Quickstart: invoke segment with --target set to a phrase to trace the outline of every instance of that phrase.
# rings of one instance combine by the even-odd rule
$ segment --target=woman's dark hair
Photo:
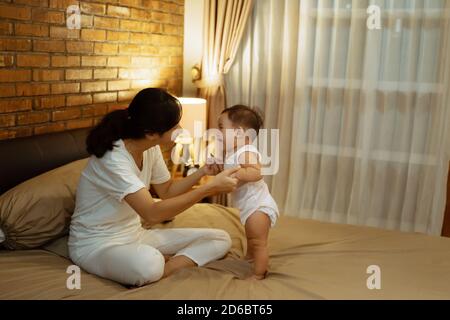
[[[251,108],[247,106],[243,105],[234,105],[233,107],[227,108],[222,111],[222,114],[227,114],[228,118],[233,124],[238,126],[242,126],[247,129],[254,129],[258,133],[260,129],[263,125],[263,118],[259,111],[255,108]]]
[[[174,127],[179,123],[182,113],[182,108],[180,102],[173,96],[164,90],[157,88],[146,88],[137,93],[129,105],[127,109],[113,111],[105,115],[99,124],[92,129],[88,135],[86,142],[88,153],[100,158],[109,150],[113,150],[114,142],[120,139],[139,139],[144,137],[147,133],[161,135]]]

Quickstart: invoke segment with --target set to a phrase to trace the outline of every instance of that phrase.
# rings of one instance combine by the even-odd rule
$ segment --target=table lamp
[[[206,128],[206,119],[207,115],[206,106],[206,99],[182,97],[178,99],[182,105],[183,111],[180,125],[185,131],[177,136],[176,140],[175,140],[177,151],[182,153],[181,158],[181,162],[183,166],[183,176],[188,175],[200,167],[200,165],[204,163],[204,159],[202,159],[202,150],[204,149],[203,134]]]

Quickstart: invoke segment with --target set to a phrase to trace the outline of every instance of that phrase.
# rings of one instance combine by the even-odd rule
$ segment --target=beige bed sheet
[[[139,288],[126,288],[114,282],[81,272],[81,290],[70,290],[66,288],[66,268],[71,264],[69,260],[44,250],[16,251],[0,251],[0,299],[450,299],[450,239],[416,234],[395,232],[363,227],[325,223],[309,220],[281,217],[270,235],[270,271],[266,280],[258,281],[242,280],[251,270],[250,265],[240,259],[245,251],[245,237],[236,210],[216,205],[198,204],[178,216],[174,221],[157,227],[206,227],[221,228],[229,232],[233,242],[232,250],[225,259],[211,263],[205,267],[186,269],[158,282]],[[366,283],[369,276],[366,272],[369,265],[378,265],[381,269],[381,290],[368,290]],[[64,256],[66,248],[61,243],[46,247]]]

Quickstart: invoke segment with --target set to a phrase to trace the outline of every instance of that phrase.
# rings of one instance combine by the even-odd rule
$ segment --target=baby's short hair
[[[243,128],[247,129],[254,129],[257,135],[263,124],[263,119],[261,114],[255,108],[251,108],[247,106],[243,105],[235,105],[222,111],[222,114],[227,114],[228,118],[233,124],[233,125],[245,127]]]

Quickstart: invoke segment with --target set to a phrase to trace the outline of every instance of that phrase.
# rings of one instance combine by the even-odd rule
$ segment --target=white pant
[[[162,229],[146,230],[141,233],[138,242],[129,244],[108,246],[96,249],[80,259],[74,262],[88,272],[127,285],[141,285],[159,280],[163,276],[165,262],[163,254],[174,255],[183,255],[194,261],[199,267],[207,263],[221,258],[228,252],[231,246],[231,239],[227,232],[217,229],[193,228],[175,228],[173,229]]]

